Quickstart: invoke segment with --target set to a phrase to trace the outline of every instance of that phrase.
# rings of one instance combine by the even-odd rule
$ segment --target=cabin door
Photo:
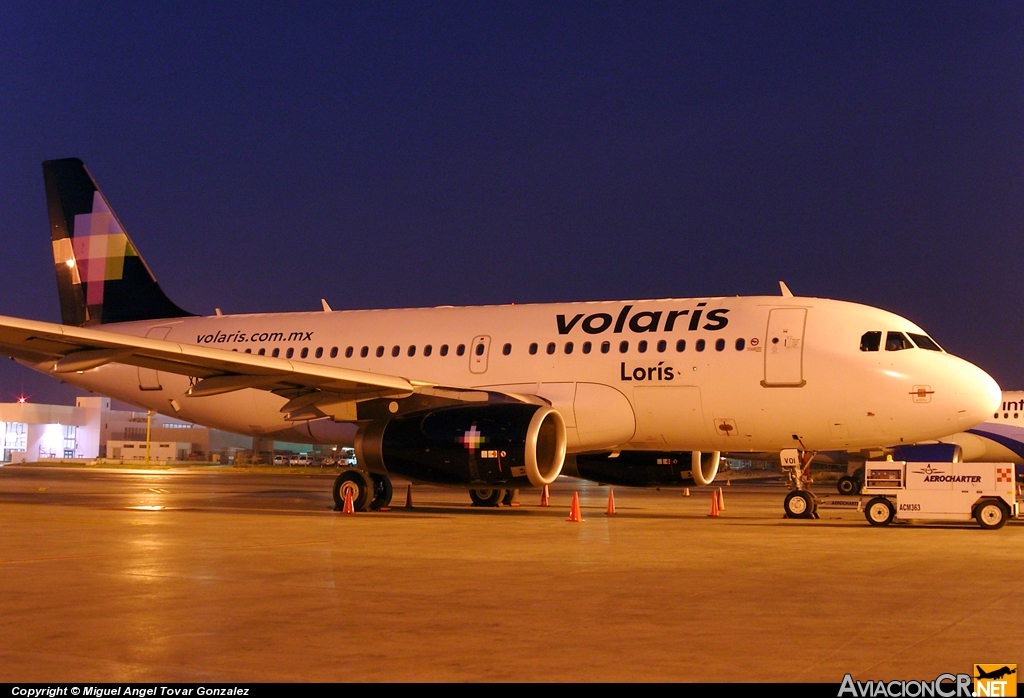
[[[761,384],[765,387],[802,387],[806,382],[803,375],[804,334],[807,308],[776,308],[770,310],[764,349],[764,378]]]
[[[143,391],[155,391],[162,390],[159,374],[156,370],[147,368],[139,367],[138,369],[139,389]],[[146,333],[146,338],[162,340],[166,338],[172,328],[168,326],[153,327]]]

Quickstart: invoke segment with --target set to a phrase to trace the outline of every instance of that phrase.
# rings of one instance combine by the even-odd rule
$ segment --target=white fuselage
[[[817,450],[877,448],[931,439],[970,428],[990,417],[1001,400],[997,384],[978,367],[944,352],[920,349],[861,351],[861,336],[868,331],[925,333],[898,315],[862,305],[825,299],[778,297],[721,297],[717,298],[234,315],[103,325],[104,330],[243,352],[275,354],[295,362],[332,365],[454,387],[488,387],[501,392],[541,396],[565,417],[570,453],[616,448],[636,450],[773,451],[794,446]],[[358,426],[325,420],[289,422],[280,410],[286,399],[254,388],[208,397],[187,397],[190,378],[119,364],[110,364],[81,373],[61,375],[67,382],[172,416],[235,432],[293,441],[349,443]]]

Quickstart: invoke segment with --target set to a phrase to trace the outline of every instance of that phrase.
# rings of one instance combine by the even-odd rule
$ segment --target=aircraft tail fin
[[[142,320],[193,316],[172,302],[162,290],[82,161],[76,158],[45,161],[43,166],[52,241],[63,324],[81,326]]]

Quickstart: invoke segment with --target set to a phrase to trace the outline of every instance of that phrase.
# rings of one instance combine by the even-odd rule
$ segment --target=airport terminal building
[[[0,403],[0,462],[106,458],[122,460],[144,460],[146,456],[147,426],[147,411],[113,410],[111,399],[104,397],[78,397],[74,406],[37,404],[28,402]],[[216,460],[253,447],[251,438],[212,429],[153,413],[149,426],[150,456],[152,460],[201,461]]]

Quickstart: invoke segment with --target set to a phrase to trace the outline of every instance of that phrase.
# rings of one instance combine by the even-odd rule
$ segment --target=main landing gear
[[[484,507],[511,506],[516,500],[518,496],[518,489],[470,489],[469,493],[473,506]]]
[[[393,494],[393,488],[390,480],[386,475],[371,473],[355,468],[345,470],[336,478],[333,488],[333,494],[336,510],[341,511],[344,507],[346,496],[350,492],[354,511],[376,511],[390,504]]]
[[[785,518],[798,518],[803,519],[818,518],[817,509],[818,504],[817,499],[808,488],[810,484],[810,464],[816,452],[801,452],[796,449],[786,449],[780,453],[782,469],[789,475],[789,483],[792,491],[788,493],[784,500]]]

